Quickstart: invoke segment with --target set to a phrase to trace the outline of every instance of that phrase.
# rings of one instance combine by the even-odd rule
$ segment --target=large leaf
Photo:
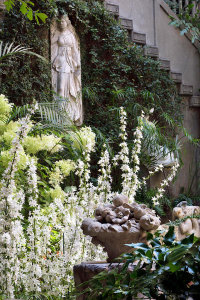
[[[167,259],[169,262],[176,262],[182,258],[183,258],[183,257],[188,251],[191,246],[189,245],[179,245],[173,250],[172,251],[168,256]]]
[[[172,226],[170,226],[168,231],[163,240],[164,244],[168,246],[171,246],[173,243],[175,239],[174,227]]]

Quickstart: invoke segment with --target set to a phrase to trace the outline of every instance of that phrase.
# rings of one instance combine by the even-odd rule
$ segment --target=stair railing
[[[196,13],[198,8],[199,10],[200,6],[200,1],[196,0],[164,0],[176,14],[178,14],[188,6],[188,4],[193,4],[193,9],[192,7],[191,15],[193,15],[193,17]]]

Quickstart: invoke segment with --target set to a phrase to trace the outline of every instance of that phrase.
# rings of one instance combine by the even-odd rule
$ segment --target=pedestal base
[[[117,263],[97,262],[84,262],[82,263],[74,266],[74,277],[76,289],[81,284],[88,281],[94,276],[103,271],[107,271],[111,270],[115,268],[119,269],[123,266],[122,262],[121,264]],[[77,300],[87,300],[88,296],[89,295],[82,295],[77,297]],[[145,299],[149,299],[143,295],[139,293],[137,297],[137,299],[145,300]],[[135,264],[129,265],[128,271],[133,271],[134,265],[137,264],[136,262]],[[79,288],[80,293],[85,288]],[[135,298],[132,298],[132,300],[135,300]],[[150,300],[154,300],[156,299],[152,299]]]
[[[119,266],[119,263],[112,263],[112,264],[105,262],[84,262],[78,265],[75,265],[73,270],[74,272],[74,276],[75,286],[77,287],[81,284],[88,281],[94,276],[101,272],[106,270],[108,271]],[[86,296],[82,295],[78,297],[77,296],[77,300],[86,300],[87,298]],[[80,292],[82,290],[84,290],[80,288]]]

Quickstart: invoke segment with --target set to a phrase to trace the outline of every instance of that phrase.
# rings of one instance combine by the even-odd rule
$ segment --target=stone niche
[[[79,39],[67,15],[62,15],[61,17],[53,21],[51,25],[51,53],[52,75],[52,85],[54,93],[54,99],[59,105],[62,110],[65,110],[69,117],[69,120],[73,122],[75,125],[80,126],[83,122],[82,92],[81,91],[81,67],[80,50],[80,46]]]

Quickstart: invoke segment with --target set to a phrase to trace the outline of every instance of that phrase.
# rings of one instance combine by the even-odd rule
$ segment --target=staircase
[[[190,33],[180,37],[180,31],[169,24],[170,20],[170,15],[177,19],[177,15],[187,2],[187,0],[174,0],[170,1],[166,0],[104,0],[107,8],[127,31],[129,40],[140,46],[143,50],[145,55],[160,62],[160,68],[165,72],[169,73],[176,85],[178,92],[182,99],[183,107],[182,111],[184,118],[184,126],[191,135],[196,138],[200,138],[200,53],[199,51],[200,47],[199,43],[192,43]],[[173,197],[177,197],[180,192],[187,192],[193,179],[191,191],[197,193],[199,189],[200,167],[200,149],[192,145],[186,138],[183,138],[181,133],[182,155],[182,159],[184,164],[179,173],[176,182],[170,186],[170,192]],[[163,174],[161,173],[151,177],[150,184],[151,187],[159,186],[160,182],[163,178]],[[191,14],[195,14],[194,10]]]
[[[120,21],[121,25],[127,32],[129,40],[143,47],[144,53],[145,55],[150,57],[160,62],[160,68],[164,71],[169,73],[171,77],[174,81],[176,83],[179,95],[183,97],[189,97],[189,106],[191,107],[200,108],[200,95],[194,93],[193,85],[189,84],[183,80],[182,72],[178,69],[171,68],[171,64],[170,60],[162,57],[160,57],[159,48],[158,46],[149,44],[147,42],[147,34],[143,32],[139,32],[134,30],[134,20],[121,16],[120,11],[120,6],[106,1],[105,4],[107,9],[113,14],[116,19]],[[174,2],[170,1],[170,3],[174,4],[174,6],[177,10],[177,5],[179,5],[178,8],[179,10],[183,5],[183,0],[175,0]],[[167,9],[168,14],[174,15],[174,13],[166,3],[162,1],[164,6],[165,11]],[[121,2],[119,0],[114,2]],[[200,88],[200,83],[199,86]]]

